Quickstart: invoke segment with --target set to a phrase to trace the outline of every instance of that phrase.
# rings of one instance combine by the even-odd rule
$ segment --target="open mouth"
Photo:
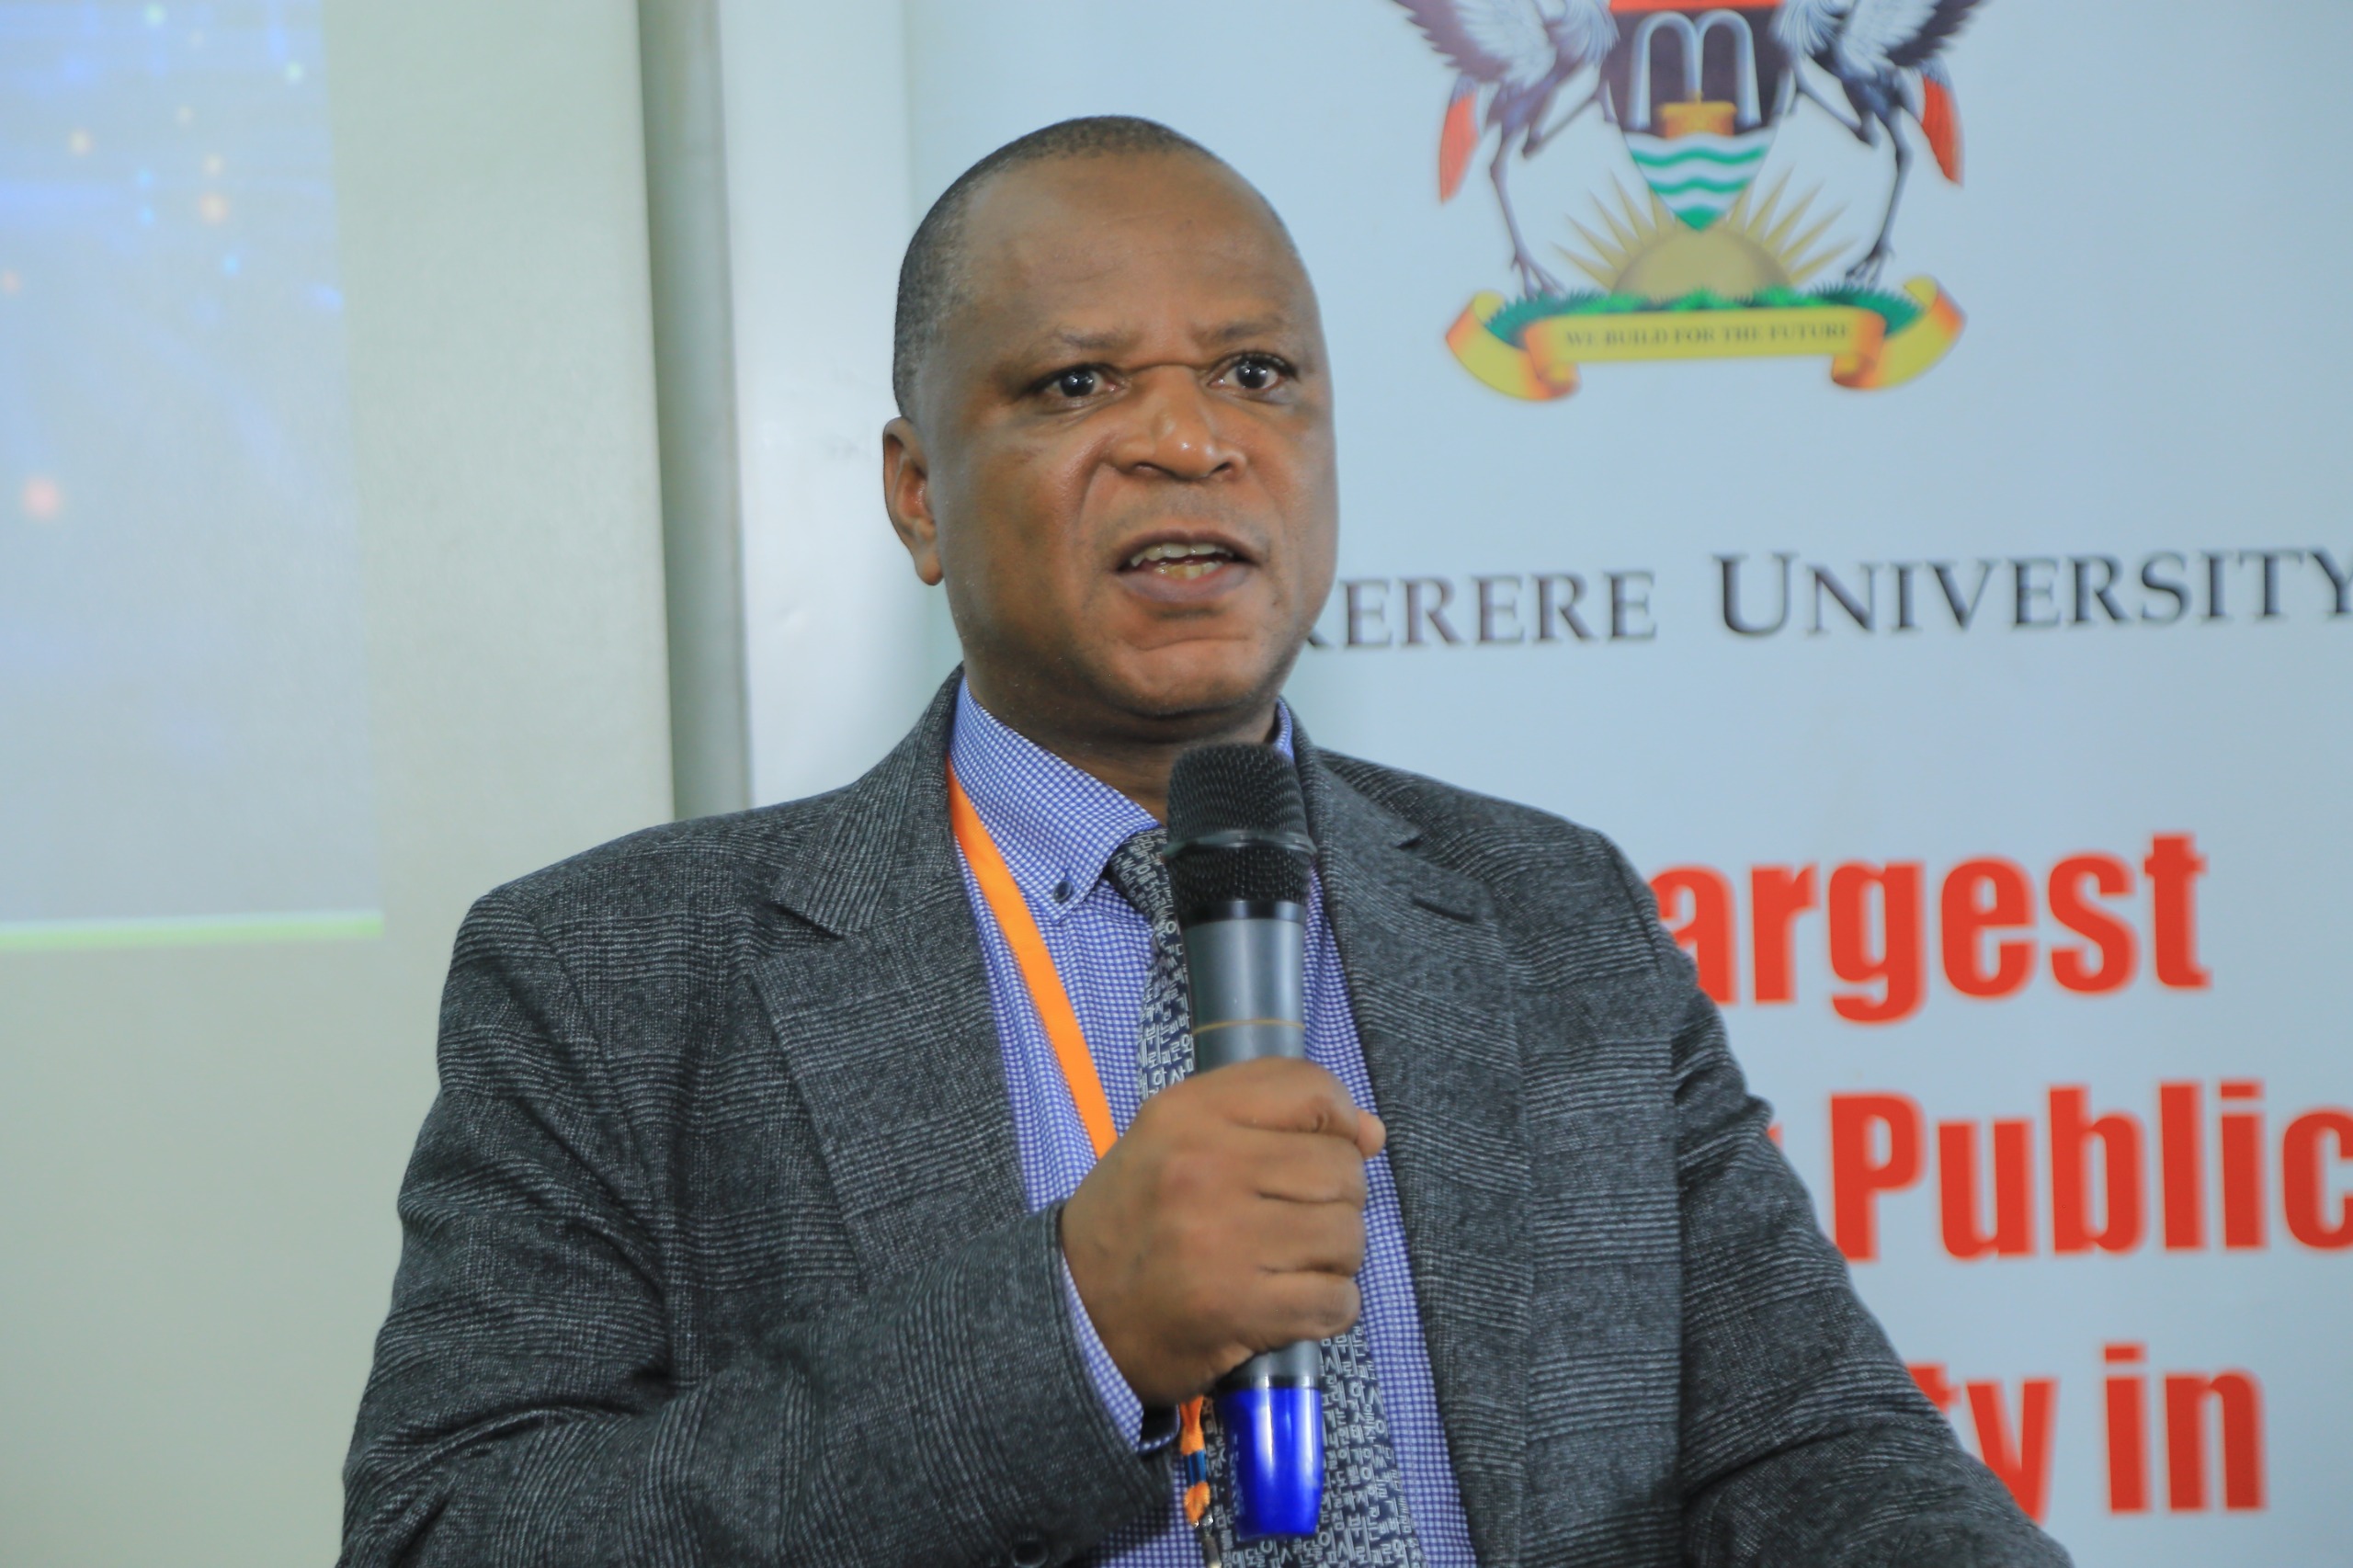
[[[1241,559],[1229,547],[1211,542],[1162,542],[1140,550],[1129,558],[1121,570],[1128,572],[1144,572],[1167,580],[1187,581],[1197,579]]]

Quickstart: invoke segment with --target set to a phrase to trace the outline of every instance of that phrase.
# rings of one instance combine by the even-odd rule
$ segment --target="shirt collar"
[[[973,697],[967,683],[960,683],[949,756],[957,777],[1032,909],[1042,921],[1058,921],[1079,903],[1100,878],[1109,858],[1128,837],[1158,825],[1141,806],[1107,784],[1040,747],[992,715]],[[1279,701],[1275,745],[1287,757],[1293,756],[1292,721],[1287,705]]]

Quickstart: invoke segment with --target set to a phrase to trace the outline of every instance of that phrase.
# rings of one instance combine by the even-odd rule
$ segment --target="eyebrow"
[[[1084,355],[1114,355],[1134,342],[1135,333],[1121,328],[1096,333],[1069,328],[1058,328],[1041,336],[1031,351],[1040,356],[1051,356],[1064,352]],[[1238,343],[1271,335],[1288,327],[1289,319],[1278,313],[1227,322],[1200,333],[1199,339],[1208,348],[1222,348]]]
[[[1203,340],[1212,347],[1223,347],[1255,338],[1265,338],[1285,330],[1290,325],[1289,318],[1279,313],[1266,316],[1246,318],[1224,324],[1204,334]]]
[[[1037,345],[1039,351],[1048,353],[1066,351],[1083,354],[1110,353],[1132,340],[1132,333],[1119,330],[1091,333],[1063,327],[1045,335]]]

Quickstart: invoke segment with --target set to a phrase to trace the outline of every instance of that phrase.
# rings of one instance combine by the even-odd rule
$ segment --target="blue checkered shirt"
[[[1113,851],[1129,836],[1157,825],[1148,813],[1117,790],[1041,749],[987,713],[964,687],[960,690],[950,756],[956,773],[1033,912],[1093,1055],[1116,1124],[1123,1132],[1140,1106],[1138,1048],[1142,1001],[1154,957],[1150,926],[1101,874]],[[1367,1257],[1358,1277],[1368,1336],[1406,1497],[1428,1568],[1472,1568],[1474,1561],[1442,1428],[1405,1248],[1396,1188],[1384,1154],[1368,1165]],[[967,868],[965,887],[980,929],[1028,1199],[1034,1210],[1067,1199],[1094,1164],[1094,1153],[1017,967]],[[1320,881],[1311,887],[1305,971],[1306,1053],[1339,1079],[1361,1108],[1376,1109],[1338,954],[1324,917]],[[1109,1536],[1091,1561],[1121,1568],[1199,1568],[1199,1549],[1183,1522],[1179,1485],[1173,1479],[1167,1510]],[[1142,1407],[1103,1346],[1065,1274],[1070,1310],[1099,1394],[1116,1423],[1142,1448]],[[1291,719],[1283,708],[1276,744],[1291,754]]]

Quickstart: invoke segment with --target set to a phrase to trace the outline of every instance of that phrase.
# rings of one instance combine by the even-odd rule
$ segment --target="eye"
[[[1093,396],[1102,389],[1103,377],[1097,369],[1083,366],[1070,368],[1056,373],[1051,383],[1052,390],[1062,397],[1074,401],[1083,400]]]
[[[1228,374],[1234,385],[1246,392],[1258,392],[1272,390],[1285,379],[1289,369],[1280,361],[1267,355],[1248,355],[1235,361]]]

